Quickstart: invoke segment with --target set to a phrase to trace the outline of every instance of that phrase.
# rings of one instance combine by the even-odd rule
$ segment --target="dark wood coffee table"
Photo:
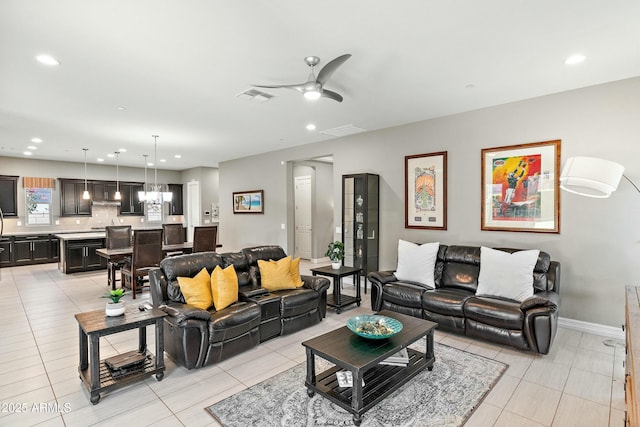
[[[404,384],[410,379],[426,368],[432,371],[435,360],[434,351],[434,332],[436,323],[385,310],[375,313],[394,318],[403,323],[403,330],[391,338],[379,340],[366,339],[354,334],[345,326],[301,343],[306,349],[307,370],[305,384],[310,398],[317,392],[353,414],[354,425],[360,425],[364,413]],[[422,337],[426,337],[426,348],[424,353],[408,348],[409,360],[407,367],[383,365],[379,363]],[[343,370],[351,371],[353,379],[353,387],[340,387],[337,380],[336,373]],[[336,366],[316,375],[314,356],[318,356],[335,364]]]

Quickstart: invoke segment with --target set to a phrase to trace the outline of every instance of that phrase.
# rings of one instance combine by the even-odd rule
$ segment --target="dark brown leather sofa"
[[[326,314],[326,292],[330,284],[329,279],[302,275],[303,284],[301,288],[270,293],[260,286],[260,277],[257,260],[279,260],[287,255],[280,246],[262,246],[231,253],[203,252],[164,258],[158,267],[149,272],[152,303],[169,314],[164,320],[164,350],[176,363],[189,369],[198,368],[221,361],[255,346],[261,342],[279,335],[289,334],[320,322]],[[226,308],[218,311],[213,307],[208,310],[203,310],[187,304],[177,282],[177,277],[193,277],[205,266],[210,273],[218,265],[225,268],[233,264],[237,274],[239,286],[239,301]]]
[[[521,302],[499,297],[476,296],[480,266],[480,247],[439,245],[434,274],[436,289],[428,289],[422,283],[398,281],[392,271],[371,272],[368,277],[372,284],[371,303],[374,311],[386,309],[437,322],[439,328],[541,354],[548,354],[556,333],[559,304],[560,263],[551,260],[549,254],[541,251],[533,271],[534,295]],[[499,248],[504,251],[512,253],[519,249]]]

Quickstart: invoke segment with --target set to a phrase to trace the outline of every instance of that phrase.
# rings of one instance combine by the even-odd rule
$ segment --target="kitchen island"
[[[58,263],[59,269],[65,274],[103,269],[106,269],[107,263],[105,259],[99,256],[96,252],[97,249],[104,248],[106,244],[106,234],[103,230],[98,232],[71,233],[57,234],[54,236],[60,240],[60,259]]]

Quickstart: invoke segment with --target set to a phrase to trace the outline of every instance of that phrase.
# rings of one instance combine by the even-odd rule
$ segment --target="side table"
[[[158,381],[163,379],[165,367],[164,362],[163,317],[167,315],[164,311],[156,308],[140,311],[136,305],[128,304],[124,315],[113,317],[107,317],[103,309],[89,312],[77,313],[75,317],[79,326],[79,369],[80,378],[87,388],[91,395],[90,400],[93,405],[97,404],[100,399],[100,393],[122,387],[155,374]],[[100,359],[100,337],[136,328],[139,329],[139,348],[136,352],[147,355],[143,366],[139,369],[124,375],[114,375],[104,361]],[[155,324],[156,356],[147,351],[146,334],[146,326]]]
[[[333,281],[333,293],[327,295],[327,306],[336,308],[338,314],[340,314],[342,308],[354,303],[360,306],[361,298],[360,284],[361,268],[357,267],[350,267],[342,266],[338,269],[334,269],[330,266],[311,268],[313,276],[321,275],[322,276],[331,277]],[[341,295],[341,281],[344,276],[353,276],[356,289],[356,296],[354,297],[347,295]]]

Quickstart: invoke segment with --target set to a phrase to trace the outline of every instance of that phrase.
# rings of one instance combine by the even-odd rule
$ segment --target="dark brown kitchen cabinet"
[[[5,217],[17,217],[17,186],[18,176],[14,176],[0,175],[0,207]]]
[[[88,240],[71,241],[65,242],[65,273],[71,273],[95,270],[106,268],[106,259],[103,258],[96,254],[96,250],[105,247],[105,239],[86,239]]]
[[[26,265],[59,262],[59,240],[51,234],[36,235],[4,236],[0,239],[0,248],[4,249],[0,254],[0,267],[4,267],[20,265]]]
[[[4,237],[0,237],[0,249],[4,249],[0,253],[0,267],[5,267],[14,265],[13,256],[14,251],[13,250],[13,238],[6,236]]]
[[[172,200],[169,204],[169,208],[168,215],[183,215],[183,184],[168,184],[168,189],[172,194]]]
[[[83,180],[76,180],[60,179],[60,184],[61,216],[91,216],[92,210],[91,199],[87,200],[82,197],[84,192],[85,184]],[[90,191],[94,188],[87,186],[88,190]]]
[[[50,262],[50,235],[33,235],[29,236],[18,236],[14,237],[14,261],[15,265],[24,265]]]
[[[113,202],[117,201],[115,195],[117,188],[116,182],[106,181],[93,181],[92,186],[93,190],[92,195],[92,201],[95,202]]]
[[[120,215],[140,216],[144,215],[144,204],[140,201],[138,193],[143,191],[143,183],[138,183],[124,182],[120,184],[121,200]]]

